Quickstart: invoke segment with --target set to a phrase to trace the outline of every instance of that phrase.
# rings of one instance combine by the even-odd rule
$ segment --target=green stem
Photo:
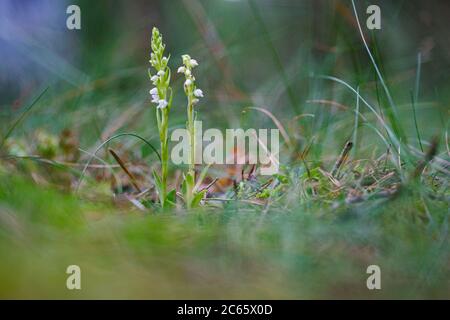
[[[191,208],[192,200],[194,195],[194,191],[195,179],[195,133],[194,112],[193,107],[192,98],[188,97],[187,114],[188,118],[187,127],[189,134],[190,156],[189,154],[190,160],[188,174],[189,175],[185,178],[189,181],[193,181],[194,183],[186,182],[186,190],[185,199],[188,210]]]
[[[191,174],[195,179],[195,130],[194,117],[193,104],[189,100],[188,107],[188,128],[190,139],[189,141],[190,145],[190,155],[189,174]]]
[[[159,115],[160,110],[157,110],[159,128],[160,132],[161,159],[161,184],[162,182],[161,191],[161,205],[164,209],[165,201],[167,194],[168,167],[169,156],[168,147],[168,109],[164,108]]]
[[[162,154],[162,176],[161,180],[162,184],[162,199],[164,199],[163,204],[162,202],[162,207],[164,207],[166,197],[167,193],[167,186],[168,166],[168,153],[167,140],[164,144],[163,142],[161,146]]]

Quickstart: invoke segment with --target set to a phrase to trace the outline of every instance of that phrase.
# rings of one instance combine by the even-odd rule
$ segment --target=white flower
[[[193,82],[189,79],[187,79],[184,84],[186,86],[190,86],[192,83]]]
[[[161,77],[164,76],[165,72],[163,70],[159,70],[161,71],[158,71],[157,75]]]
[[[166,100],[162,99],[160,100],[159,100],[157,108],[161,109],[167,107],[168,103]]]
[[[167,57],[163,57],[162,60],[163,64],[164,63],[168,61],[168,58]]]
[[[152,97],[152,102],[155,103],[159,103],[159,97],[158,90],[155,86],[155,88],[152,88],[149,92]]]
[[[159,77],[156,75],[155,75],[151,77],[151,80],[153,83],[157,81]]]
[[[180,73],[185,73],[186,69],[184,66],[182,66],[178,68],[177,72]]]
[[[199,97],[203,97],[203,91],[201,89],[197,89],[195,90],[194,91],[194,96]]]
[[[157,95],[152,95],[152,99],[151,102],[155,103],[159,103],[159,96]]]
[[[198,66],[198,62],[194,59],[190,59],[190,63],[192,67],[194,67]]]
[[[199,101],[200,100],[195,98],[192,100],[192,104],[194,104],[194,105],[198,103]]]
[[[182,55],[182,60],[185,65],[189,62],[190,58],[190,56],[186,54]]]

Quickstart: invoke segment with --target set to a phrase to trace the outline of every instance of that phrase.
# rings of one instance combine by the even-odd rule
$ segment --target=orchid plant
[[[184,74],[185,79],[183,87],[187,98],[187,119],[186,128],[189,133],[189,170],[184,178],[183,187],[183,193],[186,204],[189,209],[197,205],[204,196],[204,192],[196,192],[195,173],[195,123],[196,115],[193,107],[199,102],[199,98],[203,98],[203,91],[196,86],[195,82],[195,78],[192,71],[198,65],[197,60],[191,58],[189,55],[186,54],[181,57],[183,62],[182,66],[178,68],[178,73]]]
[[[193,70],[198,64],[196,60],[191,58],[188,54],[182,55],[182,61],[183,65],[178,68],[177,72],[185,75],[184,89],[187,99],[187,122],[186,126],[189,134],[189,144],[190,148],[189,157],[189,170],[185,177],[183,185],[183,190],[184,198],[188,208],[193,207],[198,204],[204,195],[204,192],[196,192],[195,173],[195,152],[196,148],[195,135],[195,124],[196,114],[193,107],[199,102],[199,98],[203,97],[203,91],[196,86]]]
[[[168,166],[169,157],[168,144],[168,132],[169,114],[172,104],[172,89],[170,86],[171,72],[168,66],[170,56],[164,56],[165,46],[161,34],[155,26],[152,31],[151,48],[152,49],[150,63],[154,70],[154,75],[149,68],[149,76],[154,87],[149,92],[152,98],[151,102],[156,104],[156,115],[160,141],[161,159],[161,176],[155,171],[153,171],[153,176],[160,200],[161,206],[164,208],[175,204],[176,191],[174,190],[167,192]],[[187,99],[187,128],[189,135],[189,140],[190,152],[189,156],[190,162],[188,171],[184,178],[182,189],[185,203],[188,208],[192,208],[199,204],[206,191],[197,191],[198,188],[195,182],[195,115],[194,106],[199,102],[199,98],[203,97],[203,91],[196,87],[195,80],[192,71],[198,64],[196,60],[187,55],[183,55],[182,58],[183,65],[178,68],[178,72],[185,75],[184,89]]]
[[[204,96],[202,90],[197,88],[195,82],[195,78],[192,73],[192,69],[198,65],[197,61],[193,59],[188,55],[182,55],[183,66],[178,68],[178,73],[183,73],[185,77],[184,90],[188,100],[187,107],[187,129],[189,133],[190,151],[189,174],[194,175],[195,169],[195,129],[194,125],[195,119],[194,106],[199,102],[199,98]]]
[[[149,77],[154,87],[149,92],[152,98],[151,102],[156,104],[156,117],[160,140],[161,162],[161,176],[154,170],[153,175],[160,200],[161,206],[164,208],[168,204],[173,204],[175,201],[175,189],[167,194],[168,163],[169,161],[168,138],[168,132],[169,114],[172,103],[172,90],[170,86],[171,71],[168,65],[170,57],[164,56],[165,46],[161,34],[155,26],[152,31],[151,48],[152,49],[150,63],[155,72],[153,75],[151,69],[149,69]]]

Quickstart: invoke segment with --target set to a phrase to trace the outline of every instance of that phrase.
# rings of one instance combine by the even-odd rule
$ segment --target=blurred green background
[[[123,124],[122,130],[139,132],[149,138],[155,133],[154,113],[148,93],[150,85],[147,74],[151,27],[156,26],[162,30],[171,58],[170,65],[173,71],[181,64],[181,55],[188,52],[201,63],[197,71],[198,84],[207,95],[198,109],[200,118],[207,121],[208,126],[221,128],[242,126],[269,127],[273,124],[267,117],[253,112],[244,116],[240,111],[251,105],[267,108],[284,123],[301,113],[314,114],[316,118],[303,121],[303,137],[316,136],[316,144],[339,149],[351,133],[345,123],[345,119],[352,119],[356,95],[338,83],[317,77],[321,75],[333,76],[345,81],[355,88],[360,85],[361,94],[381,110],[390,108],[358,33],[350,1],[327,0],[321,1],[270,1],[184,0],[180,1],[119,1],[74,2],[81,7],[82,29],[70,31],[65,28],[65,6],[63,2],[29,1],[14,4],[15,10],[3,10],[4,25],[1,50],[8,62],[0,66],[2,120],[7,121],[43,87],[50,86],[44,105],[37,108],[17,132],[25,133],[38,126],[57,133],[64,127],[74,128],[80,133],[83,145],[97,143],[104,127],[130,108],[136,108],[140,116]],[[410,137],[414,138],[410,92],[415,89],[418,53],[422,63],[417,105],[418,120],[425,139],[447,127],[448,113],[448,77],[450,52],[446,22],[450,10],[448,1],[379,1],[373,2],[357,1],[357,7],[365,35],[401,113],[403,126]],[[184,125],[185,103],[178,75],[174,71],[175,104],[172,126]],[[367,16],[365,12],[368,4],[379,4],[383,23],[381,30],[370,31],[364,27]],[[349,107],[346,113],[336,107],[310,102],[316,100],[331,100]],[[337,135],[342,138],[333,146]],[[24,17],[17,20],[16,12]],[[330,126],[331,122],[343,125]],[[29,20],[28,15],[38,16]]]

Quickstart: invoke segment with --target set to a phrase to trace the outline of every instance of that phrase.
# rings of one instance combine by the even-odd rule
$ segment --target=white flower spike
[[[172,92],[170,85],[171,72],[168,65],[170,58],[170,54],[164,57],[165,45],[162,36],[158,29],[155,26],[152,30],[151,45],[150,63],[153,68],[149,71],[150,78],[153,84],[152,88],[150,92],[152,100],[151,101],[154,110],[156,114],[157,127],[159,132],[160,145],[161,171],[160,182],[157,188],[161,207],[164,209],[167,197],[167,184],[169,169],[168,165],[169,161],[168,140],[169,133],[168,131],[169,115],[171,107],[170,101]],[[151,72],[155,72],[155,75],[151,75]]]

